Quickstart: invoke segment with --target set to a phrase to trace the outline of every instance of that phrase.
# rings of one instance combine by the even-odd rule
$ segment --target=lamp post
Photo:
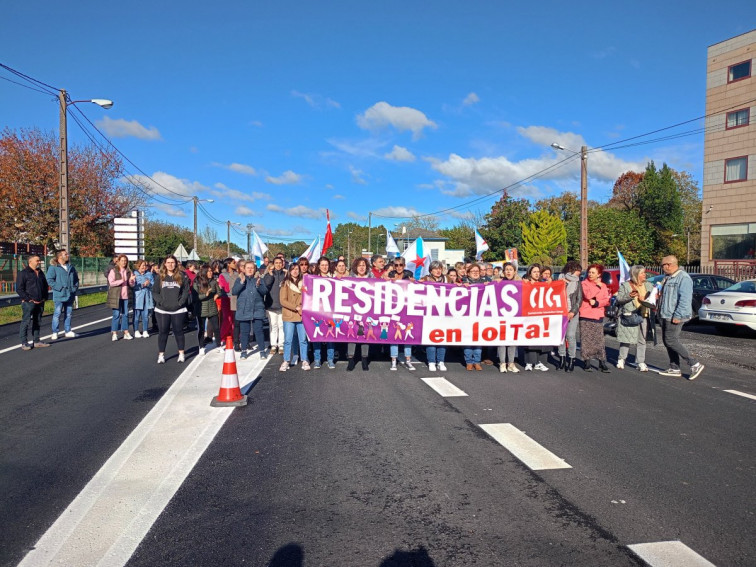
[[[347,265],[350,266],[350,260],[351,242],[350,238],[353,231],[354,230],[350,230],[347,234],[348,239],[347,256]]]
[[[231,225],[240,226],[241,226],[241,223],[236,222],[232,222],[231,220],[227,221],[227,257],[230,257],[230,233]]]
[[[581,196],[580,219],[580,261],[583,269],[586,269],[588,264],[588,221],[587,196],[588,192],[587,179],[587,146],[583,145],[579,153],[581,158]],[[557,143],[552,143],[551,147],[558,150],[569,151],[575,154],[579,152],[572,151]]]
[[[193,236],[193,248],[196,252],[197,246],[197,211],[199,202],[205,202],[212,203],[215,201],[212,199],[200,199],[196,196],[192,196],[194,213]]]
[[[59,132],[60,136],[59,155],[59,170],[60,174],[59,191],[59,248],[70,251],[69,199],[68,192],[68,171],[67,148],[67,108],[69,105],[83,102],[93,103],[105,109],[110,109],[113,105],[112,100],[102,99],[92,99],[72,101],[69,100],[66,90],[62,89],[59,92]]]

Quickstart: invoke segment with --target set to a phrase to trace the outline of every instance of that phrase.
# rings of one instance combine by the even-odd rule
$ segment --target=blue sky
[[[756,6],[752,1],[712,2],[538,2],[290,1],[260,2],[134,1],[112,6],[88,0],[66,3],[43,1],[5,5],[0,23],[0,62],[69,93],[73,99],[108,98],[116,102],[109,111],[88,103],[78,106],[127,157],[163,187],[144,179],[160,197],[150,203],[149,216],[191,227],[192,207],[186,197],[213,199],[199,214],[199,228],[209,225],[225,238],[225,226],[214,221],[249,223],[267,240],[298,238],[308,241],[325,230],[325,208],[331,210],[332,222],[366,222],[370,210],[375,224],[401,224],[401,216],[455,209],[438,214],[442,226],[457,224],[459,216],[488,211],[496,197],[469,202],[538,173],[571,155],[548,147],[555,141],[570,149],[598,147],[704,115],[707,46],[754,29]],[[671,140],[589,154],[589,194],[592,199],[607,201],[614,179],[625,170],[643,168],[649,159],[688,171],[701,180],[704,136],[700,133]],[[0,127],[58,129],[57,103],[53,98],[0,79]],[[538,198],[579,189],[579,160],[574,159],[510,190],[514,195]],[[78,126],[69,119],[69,137],[73,143],[86,140]],[[244,246],[247,238],[232,231],[232,240]],[[670,133],[703,127],[702,120]],[[0,77],[18,79],[1,69]]]

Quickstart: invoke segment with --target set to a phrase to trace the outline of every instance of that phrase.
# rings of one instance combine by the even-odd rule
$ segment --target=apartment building
[[[739,260],[754,260],[756,247],[756,123],[756,79],[754,75],[754,60],[756,56],[756,29],[708,47],[706,97],[706,128],[704,153],[703,206],[701,241],[701,263],[709,266],[716,261]]]

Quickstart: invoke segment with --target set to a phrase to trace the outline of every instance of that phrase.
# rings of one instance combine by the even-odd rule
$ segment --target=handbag
[[[637,310],[630,313],[623,312],[620,317],[622,325],[626,327],[632,327],[639,326],[643,322],[643,318]]]

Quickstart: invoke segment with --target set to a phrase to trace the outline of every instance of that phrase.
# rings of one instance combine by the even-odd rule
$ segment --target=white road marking
[[[735,390],[724,390],[724,393],[725,392],[740,396],[754,400],[756,400],[756,395],[746,393]]]
[[[543,470],[572,468],[569,464],[549,451],[511,424],[479,424],[478,426],[532,470]]]
[[[112,317],[105,318],[71,328],[72,331],[107,321],[111,321]],[[18,343],[17,345],[0,350],[0,354],[3,354],[19,348],[22,346]],[[59,333],[59,337],[58,341],[65,340],[64,332]],[[40,338],[40,340],[46,340],[52,337],[52,334],[45,336]],[[72,338],[67,340],[73,340]]]
[[[218,392],[224,361],[218,357],[197,356],[147,415],[25,557],[18,567],[58,565],[124,566],[134,551],[207,448],[234,408],[213,408],[209,403]],[[254,360],[236,361],[241,384],[255,381],[269,359],[262,361],[257,356]]]
[[[444,378],[442,377],[432,378],[422,378],[423,383],[424,382],[440,395],[444,397],[458,397],[469,396],[465,392],[455,386]]]
[[[651,567],[715,567],[713,564],[680,541],[668,541],[666,542],[658,542],[629,545],[628,548],[631,550]]]

